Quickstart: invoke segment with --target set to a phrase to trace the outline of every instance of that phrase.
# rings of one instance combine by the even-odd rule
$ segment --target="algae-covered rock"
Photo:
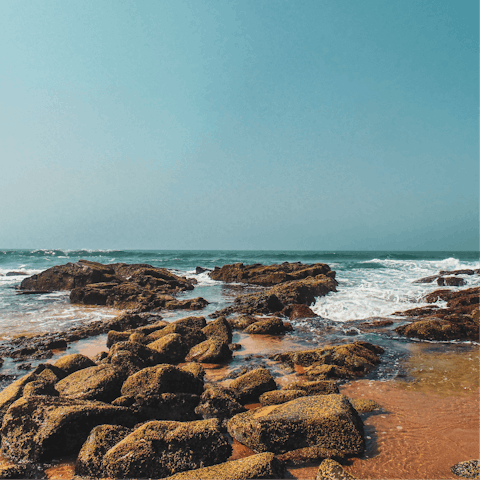
[[[480,474],[479,461],[477,460],[470,460],[468,461],[460,462],[455,465],[451,468],[452,473],[458,476],[465,478],[470,478],[475,479],[479,478]]]
[[[213,418],[223,419],[230,418],[237,414],[245,411],[245,408],[238,402],[236,397],[231,389],[216,385],[208,384],[200,398],[200,402],[195,411],[198,414],[204,419]]]
[[[178,473],[163,480],[208,480],[217,479],[226,480],[281,479],[285,478],[285,465],[275,457],[273,453],[263,453],[244,458],[230,461],[204,468]]]
[[[75,465],[75,474],[88,477],[101,477],[103,472],[102,467],[103,457],[107,451],[126,437],[133,430],[128,428],[116,425],[99,425],[92,430],[82,447],[78,455]]]
[[[57,383],[55,387],[61,396],[66,398],[86,400],[96,400],[105,402],[109,402],[119,396],[121,388],[126,376],[121,370],[111,365],[101,365],[78,370]]]
[[[77,453],[93,428],[101,424],[109,424],[129,426],[133,426],[137,420],[127,408],[113,406],[104,403],[56,397],[38,396],[21,398],[11,405],[4,417],[1,432],[2,439],[1,448],[1,453],[7,457],[19,461],[41,461]]]
[[[291,305],[288,305],[281,313],[286,316],[291,320],[305,318],[312,318],[317,316],[308,306],[301,304],[295,304]]]
[[[330,459],[325,459],[320,465],[315,480],[355,480],[355,477],[346,472],[340,464],[334,460]]]
[[[259,396],[259,400],[262,406],[275,405],[281,404],[308,395],[305,390],[296,390],[292,389],[290,390],[277,390],[266,392]]]
[[[202,382],[205,375],[205,370],[202,366],[197,363],[193,362],[191,362],[181,366],[181,369],[188,372],[192,374]]]
[[[335,381],[329,380],[318,380],[314,381],[295,382],[284,387],[286,391],[291,390],[295,391],[298,390],[303,390],[306,395],[327,395],[332,394],[339,393],[338,385]]]
[[[146,341],[149,342],[153,342],[169,334],[176,333],[182,336],[186,351],[187,351],[195,345],[205,340],[206,336],[202,330],[206,325],[206,321],[204,317],[192,317],[194,316],[181,319],[171,323],[167,326],[159,330],[157,330],[148,335]]]
[[[139,357],[146,366],[153,366],[157,364],[162,363],[162,357],[157,351],[150,348],[146,345],[137,342],[127,341],[120,341],[122,342],[115,343],[110,349],[107,361],[111,361],[111,359],[117,352],[122,351],[128,351],[134,354]]]
[[[222,337],[211,337],[206,340],[192,347],[185,358],[186,361],[190,362],[194,361],[204,363],[217,363],[229,360],[232,356],[232,352],[229,347],[227,342]]]
[[[232,342],[232,328],[229,322],[223,317],[221,317],[209,323],[202,330],[207,338],[217,337],[221,339],[228,344]]]
[[[232,381],[229,386],[234,392],[240,403],[245,403],[251,401],[258,401],[259,396],[267,391],[276,390],[277,386],[274,379],[268,370],[263,368],[259,368],[241,375]]]
[[[56,367],[60,368],[64,371],[66,375],[70,375],[72,373],[82,369],[95,366],[95,363],[88,357],[84,355],[80,354],[69,354],[71,355],[66,355],[57,360],[54,364]]]
[[[283,322],[280,318],[267,318],[253,323],[247,327],[244,331],[248,334],[268,334],[272,335],[285,333],[287,331],[292,331],[293,327],[287,322]]]
[[[138,414],[140,420],[144,421],[151,420],[162,420],[185,421],[190,421],[200,419],[196,412],[196,408],[199,403],[200,399],[199,395],[187,393],[164,393],[157,395],[137,395],[135,398],[135,403],[132,405]],[[129,397],[120,397],[124,399]]]
[[[151,395],[158,395],[164,393],[190,393],[200,395],[203,390],[203,381],[196,377],[191,373],[182,369],[169,364],[161,364],[154,367],[148,367],[127,378],[121,389],[122,396]]]
[[[169,476],[175,473],[199,468],[226,461],[231,452],[231,447],[221,433],[218,421],[214,419],[190,422],[153,421],[142,425],[109,450],[105,455],[103,461],[103,475],[115,478],[160,478]]]
[[[381,404],[380,406],[376,401],[368,399],[355,398],[349,398],[349,400],[352,405],[358,413],[367,413],[381,408]]]
[[[227,429],[231,436],[241,443],[258,452],[270,451],[276,453],[282,453],[307,447],[317,446],[327,450],[346,452],[353,455],[363,453],[365,446],[363,436],[363,424],[359,416],[346,397],[342,395],[333,394],[329,395],[302,397],[283,404],[263,407],[244,413],[238,414],[227,422]]]
[[[161,363],[178,363],[183,361],[188,350],[187,345],[185,344],[181,335],[177,333],[170,333],[146,345],[153,350],[157,351],[160,355]]]
[[[110,330],[107,334],[107,339],[106,346],[109,348],[113,346],[115,344],[119,342],[123,342],[128,341],[132,333],[128,332],[122,332],[114,330]]]

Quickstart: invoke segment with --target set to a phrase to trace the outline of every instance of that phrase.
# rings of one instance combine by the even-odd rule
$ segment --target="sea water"
[[[337,272],[338,290],[318,299],[310,308],[322,319],[331,324],[339,324],[353,320],[368,319],[388,316],[400,311],[425,305],[422,300],[425,294],[436,288],[435,284],[414,283],[416,279],[436,274],[441,270],[475,269],[480,268],[478,252],[399,252],[377,251],[239,251],[84,250],[38,249],[34,250],[0,250],[0,330],[0,337],[5,339],[25,333],[31,334],[63,330],[83,322],[89,322],[116,315],[117,311],[103,307],[94,308],[69,305],[69,291],[35,295],[23,295],[16,288],[27,275],[33,275],[53,266],[84,259],[104,263],[142,263],[169,269],[179,275],[195,278],[198,282],[194,290],[181,294],[181,298],[202,297],[211,303],[200,314],[207,315],[230,305],[239,289],[211,279],[207,273],[195,274],[196,266],[209,269],[239,262],[246,264],[260,263],[266,265],[287,262],[326,263]],[[480,275],[464,276],[468,287],[480,285]],[[186,312],[167,313],[169,319],[179,318]],[[13,271],[24,275],[12,275]]]

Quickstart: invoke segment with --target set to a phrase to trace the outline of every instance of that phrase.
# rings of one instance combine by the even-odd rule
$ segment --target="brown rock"
[[[266,392],[259,396],[259,400],[262,406],[275,405],[281,404],[308,395],[305,390],[296,390],[290,389],[288,390],[277,390]]]
[[[160,354],[160,363],[178,363],[183,361],[188,350],[187,345],[185,344],[181,335],[177,333],[172,333],[164,336],[147,345],[150,348],[156,351]]]
[[[302,318],[312,318],[317,316],[308,306],[301,304],[293,304],[285,308],[282,312],[283,315],[288,316],[290,320]]]
[[[219,337],[211,337],[191,348],[185,359],[188,363],[193,361],[203,363],[220,363],[229,360],[232,356],[232,352],[229,347],[227,342],[223,339]]]
[[[238,402],[234,393],[231,389],[216,385],[208,384],[200,398],[200,402],[195,411],[198,414],[204,419],[213,418],[217,418],[221,420],[232,417],[232,416],[245,411],[245,408]]]
[[[325,459],[320,465],[315,480],[355,480],[355,477],[346,472],[343,468],[339,463],[332,459]]]
[[[202,330],[207,338],[217,337],[221,339],[228,344],[232,342],[232,328],[229,322],[223,316],[217,319],[208,323]]]
[[[292,331],[293,327],[287,322],[283,322],[280,318],[267,318],[256,322],[247,327],[244,331],[248,334],[268,334],[273,335],[278,334],[282,334],[288,331]]]
[[[84,355],[80,354],[69,354],[71,355],[66,355],[57,360],[54,364],[56,367],[60,368],[64,371],[66,375],[70,375],[70,374],[82,369],[95,366],[95,363],[88,357]]]
[[[246,403],[250,401],[258,401],[259,396],[267,391],[276,390],[277,386],[272,376],[268,370],[263,368],[257,368],[238,377],[231,382],[229,387],[234,392],[240,403]]]

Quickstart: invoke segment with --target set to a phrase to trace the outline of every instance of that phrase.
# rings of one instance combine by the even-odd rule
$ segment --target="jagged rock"
[[[291,390],[295,391],[302,390],[308,395],[326,395],[339,393],[338,385],[334,381],[330,380],[319,380],[315,381],[310,381],[293,383],[285,387],[284,390]]]
[[[285,478],[285,465],[275,457],[273,453],[261,453],[263,454],[252,455],[248,457],[194,470],[179,473],[162,480],[206,480],[219,479],[226,480],[281,479]]]
[[[480,477],[480,473],[479,462],[478,460],[470,460],[468,461],[460,462],[455,465],[451,468],[452,473],[458,476],[465,478],[469,478],[476,479]]]
[[[205,375],[205,369],[200,365],[194,362],[190,362],[192,363],[188,363],[181,366],[181,369],[192,374],[202,382]]]
[[[234,392],[240,403],[246,403],[250,401],[258,401],[259,396],[267,391],[276,390],[277,386],[272,376],[268,370],[263,368],[259,368],[248,372],[238,377],[231,382],[229,387]]]
[[[11,405],[23,395],[24,387],[30,382],[38,380],[46,380],[50,383],[55,383],[65,377],[65,373],[61,369],[49,364],[40,364],[31,372],[12,383],[0,392],[0,420],[1,420]],[[43,372],[47,370],[50,375],[50,379]]]
[[[161,354],[155,350],[150,348],[146,345],[141,344],[136,342],[127,341],[125,342],[119,342],[114,344],[110,349],[107,359],[110,362],[112,358],[116,354],[121,351],[127,351],[132,353],[139,357],[146,366],[153,366],[157,364],[161,363],[163,358]]]
[[[158,395],[164,393],[190,393],[200,395],[203,390],[203,381],[196,377],[191,373],[175,366],[167,364],[161,364],[156,366],[146,368],[127,378],[122,387],[121,392],[122,396],[151,395]]]
[[[308,306],[301,304],[294,304],[288,306],[281,311],[282,315],[287,316],[291,320],[302,318],[312,318],[317,316]]]
[[[310,305],[314,302],[316,297],[323,296],[330,292],[335,292],[337,283],[334,279],[329,276],[323,275],[318,275],[315,277],[308,277],[304,279],[287,282],[267,289],[259,293],[240,295],[235,298],[234,304],[222,310],[215,312],[214,316],[227,315],[234,313],[247,314],[257,314],[280,313],[287,305],[294,304],[299,304]]]
[[[20,479],[39,478],[41,467],[35,468],[36,466],[32,464],[14,464],[10,465],[0,465],[0,479]]]
[[[64,371],[66,375],[70,375],[70,374],[82,369],[95,366],[95,363],[88,357],[84,355],[80,354],[69,354],[71,355],[66,355],[57,360],[54,364],[56,367],[60,368]]]
[[[142,421],[153,420],[190,421],[196,420],[199,418],[195,412],[195,410],[199,403],[200,399],[199,395],[187,393],[165,393],[158,395],[136,395],[133,406],[139,417]]]
[[[317,396],[302,397],[280,405],[263,407],[244,413],[238,414],[228,421],[227,428],[231,436],[241,443],[258,452],[269,451],[275,453],[282,453],[307,447],[317,446],[327,450],[338,451],[354,455],[363,453],[365,446],[363,436],[363,424],[359,416],[346,397],[333,394]]]
[[[411,338],[417,338],[427,340],[431,340],[442,341],[460,339],[468,339],[476,341],[479,337],[478,326],[473,320],[471,316],[465,315],[450,315],[443,318],[433,317],[424,317],[409,324],[399,326],[395,328],[396,332]]]
[[[26,383],[23,389],[22,395],[23,397],[43,395],[52,396],[59,396],[59,392],[55,388],[53,384],[46,381],[42,379],[38,379],[33,381]]]
[[[476,272],[474,270],[468,269],[459,269],[461,270],[445,271],[440,271],[439,274],[442,275],[474,275]]]
[[[197,297],[193,299],[179,300],[172,300],[165,303],[165,308],[168,310],[178,310],[182,309],[189,310],[200,310],[206,307],[210,303],[202,297]]]
[[[315,480],[355,480],[355,477],[346,472],[340,464],[334,460],[330,459],[325,459],[320,465]]]
[[[236,397],[232,390],[218,385],[209,384],[206,387],[200,398],[200,402],[194,411],[204,419],[213,418],[223,419],[230,418],[234,415],[245,411],[245,408],[238,402]]]
[[[437,285],[440,286],[462,286],[466,284],[466,282],[463,278],[453,277],[439,277],[437,280]]]
[[[153,332],[147,336],[146,341],[153,342],[169,334],[176,333],[181,336],[187,351],[195,345],[205,340],[206,336],[202,330],[206,325],[206,321],[204,317],[187,317],[171,323],[162,329]]]
[[[250,265],[245,265],[241,263],[226,265],[221,268],[215,267],[214,271],[209,273],[210,277],[215,280],[220,280],[226,282],[245,283],[266,286],[271,286],[290,281],[302,279],[319,275],[331,275],[333,279],[336,273],[331,271],[329,266],[325,264],[316,264],[308,265],[299,263],[291,263],[285,262],[282,264],[265,266],[260,264]]]
[[[150,348],[158,352],[161,360],[160,363],[178,363],[183,361],[188,350],[187,346],[184,341],[182,336],[177,333],[172,333],[164,336],[147,345]]]
[[[432,283],[439,278],[439,275],[433,275],[425,277],[416,280],[411,283]]]
[[[263,319],[252,324],[247,327],[244,332],[248,334],[268,334],[272,335],[285,333],[285,332],[294,330],[290,323],[284,322],[279,318],[269,318],[267,319]]]
[[[93,400],[109,402],[119,396],[121,388],[126,376],[120,369],[110,365],[101,365],[99,366],[89,367],[75,372],[58,382],[55,386],[61,397],[73,399],[86,400]]]
[[[114,446],[131,433],[132,429],[116,425],[99,425],[92,430],[82,447],[78,455],[75,465],[75,474],[80,476],[101,478],[103,470],[102,467],[103,456]]]
[[[112,330],[107,333],[107,340],[106,345],[108,348],[112,347],[116,343],[128,341],[131,335],[131,333],[127,331],[123,332]]]
[[[223,316],[217,319],[208,323],[202,330],[208,339],[209,338],[216,337],[220,338],[228,344],[232,342],[232,328],[229,322]]]
[[[212,419],[192,422],[185,422],[153,421],[142,425],[109,450],[103,458],[103,475],[115,478],[162,478],[178,472],[195,469],[226,461],[231,452],[231,447],[221,433],[218,421]]]
[[[113,353],[105,359],[105,364],[109,364],[113,367],[117,368],[125,378],[134,374],[141,370],[147,366],[146,362],[135,353],[131,351],[125,350],[118,350]]]
[[[366,342],[359,341],[349,344],[335,346],[331,346],[310,350],[290,352],[272,355],[273,360],[284,362],[290,365],[312,366],[313,365],[332,365],[342,367],[342,377],[348,376],[355,377],[364,375],[373,369],[380,361],[378,355],[384,352],[382,348]]]
[[[1,432],[2,439],[1,448],[1,453],[7,457],[17,461],[41,461],[77,453],[92,429],[99,424],[110,424],[132,426],[136,423],[136,419],[128,409],[97,402],[69,399],[59,397],[33,396],[19,399],[11,405],[4,417]]]
[[[204,363],[219,363],[228,360],[232,357],[232,352],[229,347],[227,342],[223,339],[219,337],[211,337],[191,348],[185,359],[186,361],[190,362],[192,361]]]
[[[298,390],[290,389],[288,390],[277,390],[266,392],[259,396],[259,400],[262,406],[276,405],[288,402],[297,398],[303,397],[308,395],[305,390]]]

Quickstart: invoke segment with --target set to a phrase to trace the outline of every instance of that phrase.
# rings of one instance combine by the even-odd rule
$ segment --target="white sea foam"
[[[381,259],[374,258],[368,261],[360,262],[364,264],[373,263],[386,267],[345,270],[337,272],[337,278],[339,285],[336,293],[331,293],[324,297],[317,298],[312,310],[321,317],[340,322],[391,315],[397,311],[401,311],[426,305],[422,298],[428,293],[439,287],[434,283],[426,284],[413,282],[423,277],[438,274],[440,270],[476,269],[480,267],[480,262],[463,263],[453,257],[438,261],[420,260],[403,260]],[[464,275],[468,287],[480,286],[480,275]],[[446,302],[438,302],[437,306],[444,306]],[[458,287],[447,287],[454,290]]]

